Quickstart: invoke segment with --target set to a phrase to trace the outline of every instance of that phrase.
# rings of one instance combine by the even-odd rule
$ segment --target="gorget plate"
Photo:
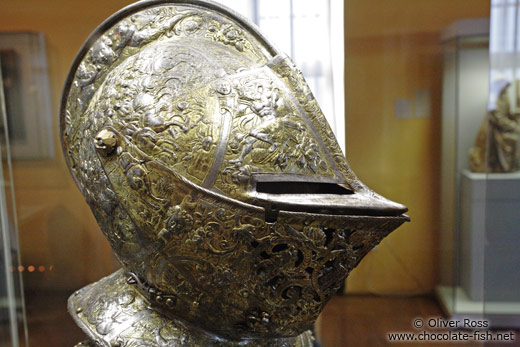
[[[131,347],[166,346],[170,347],[183,346],[258,346],[287,347],[291,346],[300,347],[312,346],[314,338],[309,330],[296,337],[288,338],[260,339],[249,339],[238,341],[232,341],[204,331],[179,320],[163,316],[156,310],[152,309],[146,300],[132,283],[133,278],[120,269],[114,273],[77,291],[69,298],[68,309],[74,320],[92,341],[83,342],[77,346]]]

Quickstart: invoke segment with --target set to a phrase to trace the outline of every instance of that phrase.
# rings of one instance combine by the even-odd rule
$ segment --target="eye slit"
[[[266,181],[256,183],[256,191],[260,193],[275,194],[328,194],[343,195],[354,194],[351,190],[340,185],[333,183],[305,182],[287,181],[265,182]]]

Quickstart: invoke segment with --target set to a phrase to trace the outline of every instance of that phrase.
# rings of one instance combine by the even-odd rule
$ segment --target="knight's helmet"
[[[61,106],[61,137],[65,156],[73,176],[124,269],[75,293],[69,301],[69,308],[76,321],[92,339],[102,346],[186,345],[223,341],[253,341],[271,344],[309,344],[305,331],[309,329],[331,296],[339,289],[346,276],[381,239],[408,219],[405,207],[383,198],[364,186],[350,169],[325,118],[301,74],[290,59],[274,47],[252,24],[236,13],[213,2],[198,0],[146,0],[122,9],[99,26],[83,45],[68,75]]]

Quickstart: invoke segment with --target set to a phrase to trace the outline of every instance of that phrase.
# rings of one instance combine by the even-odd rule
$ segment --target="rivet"
[[[98,153],[106,157],[113,153],[117,147],[117,139],[116,134],[112,131],[106,129],[102,129],[95,137],[95,146]]]

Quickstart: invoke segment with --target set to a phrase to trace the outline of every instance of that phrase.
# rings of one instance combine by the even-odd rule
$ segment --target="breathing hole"
[[[295,264],[296,267],[300,266],[300,265],[303,261],[304,260],[304,256],[302,252],[299,250],[298,250],[296,263]]]
[[[331,228],[324,228],[323,231],[325,234],[326,235],[325,246],[328,246],[331,241],[333,240],[334,236],[335,229]]]
[[[362,249],[364,246],[364,244],[362,243],[355,245],[351,248],[355,251]]]
[[[260,253],[260,256],[264,259],[268,259],[272,257],[266,252],[264,251]]]
[[[274,246],[272,250],[273,254],[275,252],[281,252],[288,249],[288,245],[286,244],[279,244],[275,246]]]
[[[266,283],[267,285],[273,287],[271,288],[276,288],[276,287],[278,283],[278,282],[283,278],[279,276],[275,276]]]
[[[334,260],[330,260],[325,263],[325,268],[333,268],[335,264],[335,261]]]

